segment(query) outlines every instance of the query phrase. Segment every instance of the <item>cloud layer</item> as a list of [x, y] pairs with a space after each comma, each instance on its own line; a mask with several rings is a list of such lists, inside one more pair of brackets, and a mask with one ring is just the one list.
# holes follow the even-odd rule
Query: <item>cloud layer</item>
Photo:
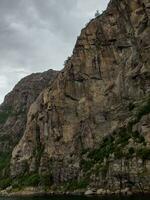
[[13, 86], [17, 83], [19, 79], [33, 72], [43, 71], [51, 68], [56, 70], [63, 68], [64, 59], [71, 55], [77, 36], [80, 34], [80, 31], [90, 19], [94, 17], [94, 14], [97, 9], [101, 11], [105, 9], [109, 0], [12, 0], [0, 0], [0, 103], [1, 103], [6, 93], [11, 90]]

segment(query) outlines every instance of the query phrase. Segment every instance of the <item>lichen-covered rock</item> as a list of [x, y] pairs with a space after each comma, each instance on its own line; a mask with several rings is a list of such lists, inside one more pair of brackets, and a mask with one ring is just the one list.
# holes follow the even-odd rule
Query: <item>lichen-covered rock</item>
[[92, 188], [101, 188], [110, 191], [120, 191], [126, 188], [130, 188], [136, 191], [145, 191], [150, 190], [150, 173], [149, 162], [150, 148], [149, 144], [150, 132], [149, 120], [150, 106], [150, 59], [149, 52], [150, 44], [150, 11], [149, 13], [150, 6], [148, 0], [143, 0], [139, 1], [135, 0], [130, 1], [126, 0], [111, 0], [106, 11], [100, 16], [93, 20], [81, 31], [81, 35], [78, 38], [72, 55], [67, 61], [65, 67], [59, 74], [51, 86], [46, 88], [30, 108], [25, 132], [19, 143], [13, 150], [11, 162], [11, 177], [18, 177], [23, 174], [39, 173], [41, 177], [46, 175], [52, 178], [52, 184], [59, 186], [59, 185], [66, 184], [68, 188], [81, 188], [89, 186]]

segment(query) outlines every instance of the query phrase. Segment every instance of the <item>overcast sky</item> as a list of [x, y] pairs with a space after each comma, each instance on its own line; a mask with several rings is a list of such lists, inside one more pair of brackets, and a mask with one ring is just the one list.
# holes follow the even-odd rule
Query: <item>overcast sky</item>
[[63, 64], [67, 57], [71, 55], [77, 37], [80, 33], [81, 30], [89, 20], [93, 18], [96, 10], [103, 11], [106, 7], [109, 0], [0, 0], [0, 103], [2, 102], [5, 94], [8, 93], [21, 78], [33, 72], [43, 71], [49, 69], [56, 69], [58, 70], [63, 68]]

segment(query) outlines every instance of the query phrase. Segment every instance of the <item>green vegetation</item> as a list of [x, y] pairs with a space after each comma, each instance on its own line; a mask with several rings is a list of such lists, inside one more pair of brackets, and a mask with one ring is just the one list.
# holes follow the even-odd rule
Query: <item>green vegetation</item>
[[39, 182], [40, 182], [40, 178], [38, 174], [34, 174], [32, 175], [23, 177], [22, 181], [22, 185], [25, 186], [38, 186]]
[[103, 139], [103, 140], [99, 148], [91, 151], [88, 155], [88, 158], [93, 160], [96, 161], [102, 161], [105, 159], [103, 158], [108, 158], [111, 153], [113, 153], [114, 149], [114, 138], [111, 136], [108, 137]]
[[50, 175], [46, 175], [44, 176], [40, 176], [40, 185], [42, 186], [46, 186], [44, 187], [52, 185], [53, 181], [52, 176]]
[[120, 147], [116, 147], [114, 150], [114, 155], [116, 159], [120, 159], [126, 156], [125, 153], [124, 153], [122, 148]]
[[[113, 154], [115, 160], [116, 159], [127, 158], [125, 159], [131, 158], [135, 155], [140, 158], [144, 160], [145, 159], [150, 159], [150, 149], [146, 148], [146, 147], [137, 151], [132, 147], [128, 147], [129, 141], [131, 139], [136, 143], [141, 145], [146, 146], [146, 143], [144, 138], [138, 131], [132, 132], [132, 128], [126, 127], [128, 128], [119, 128], [121, 129], [117, 131], [119, 132], [114, 132], [113, 134], [108, 136], [104, 138], [98, 148], [85, 153], [86, 157], [85, 158], [81, 160], [80, 165], [84, 172], [89, 172], [94, 169], [96, 173], [99, 172], [104, 176], [106, 176], [109, 164], [106, 162], [105, 166], [101, 164], [108, 160], [112, 157]], [[96, 164], [98, 166], [95, 168]]]
[[12, 183], [13, 188], [19, 188], [33, 186], [33, 187], [40, 186], [44, 187], [52, 185], [52, 177], [49, 175], [41, 176], [37, 173], [29, 175], [27, 175], [23, 176], [13, 180]]
[[150, 113], [150, 97], [148, 97], [148, 99], [147, 97], [145, 101], [144, 99], [144, 101], [141, 106], [140, 104], [138, 108], [137, 107], [136, 115], [138, 122], [141, 118], [141, 117], [149, 113]]
[[15, 189], [20, 189], [26, 187], [32, 186], [33, 187], [41, 186], [45, 188], [46, 187], [52, 185], [53, 181], [52, 183], [52, 177], [48, 175], [46, 176], [47, 175], [43, 176], [38, 175], [40, 174], [35, 173], [35, 174], [28, 175], [24, 175], [24, 176], [13, 179], [8, 178], [4, 178], [1, 180], [0, 181], [0, 189], [4, 189], [10, 186], [11, 184], [14, 190]]
[[135, 106], [131, 101], [128, 106], [130, 112], [131, 111], [135, 108]]
[[101, 174], [103, 178], [105, 178], [107, 174], [109, 167], [109, 162], [105, 162], [107, 163], [102, 163], [96, 164], [92, 170], [92, 174], [94, 172], [95, 175], [98, 176]]
[[89, 185], [89, 181], [87, 179], [83, 179], [81, 180], [77, 181], [79, 180], [74, 180], [67, 183], [66, 182], [65, 189], [67, 190], [71, 190], [84, 189]]
[[10, 186], [12, 181], [10, 180], [12, 179], [7, 178], [5, 179], [1, 179], [0, 182], [0, 189], [2, 189], [2, 190]]
[[128, 150], [129, 155], [131, 155], [132, 156], [135, 152], [134, 148], [132, 147], [131, 146]]
[[142, 159], [143, 161], [146, 160], [150, 160], [150, 148], [145, 148], [147, 147], [138, 149], [136, 153], [138, 157]]
[[28, 175], [20, 177], [12, 181], [14, 182], [12, 184], [13, 188], [18, 188], [30, 186], [38, 186], [40, 181], [40, 178], [38, 174], [34, 174], [27, 176]]
[[[12, 185], [13, 189], [17, 189], [20, 190], [25, 187], [30, 187], [30, 186], [34, 187], [41, 186], [45, 188], [46, 188], [52, 185], [53, 184], [51, 176], [40, 176], [37, 174], [32, 174], [32, 175], [20, 177], [13, 180], [9, 178], [7, 178], [0, 180], [0, 189], [5, 189], [10, 186]], [[64, 182], [63, 189], [66, 190], [70, 190], [83, 189], [87, 187], [89, 183], [88, 179], [83, 179], [79, 180], [75, 180], [69, 181], [65, 183]]]
[[100, 14], [99, 10], [96, 10], [95, 17], [95, 18], [100, 16]]
[[10, 135], [0, 135], [0, 142], [6, 141], [10, 141]]
[[115, 144], [118, 145], [123, 146], [121, 147], [125, 147], [127, 144], [128, 146], [129, 140], [131, 137], [130, 131], [129, 133], [125, 128], [121, 128], [119, 131], [118, 135], [115, 140]]
[[0, 175], [1, 173], [5, 168], [6, 170], [9, 166], [11, 156], [10, 153], [0, 153]]
[[[141, 132], [135, 131], [133, 133], [133, 125], [140, 121], [142, 117], [150, 112], [150, 98], [145, 98], [141, 103], [135, 104], [129, 103], [129, 109], [132, 113], [132, 119], [129, 124], [125, 127], [118, 130], [111, 135], [104, 137], [102, 141], [97, 148], [93, 150], [87, 149], [83, 149], [81, 153], [82, 159], [80, 165], [86, 177], [92, 173], [98, 176], [100, 175], [104, 178], [106, 177], [108, 172], [110, 159], [120, 159], [124, 158], [127, 159], [132, 158], [135, 156], [143, 160], [150, 160], [150, 148], [146, 147], [146, 142], [144, 136], [139, 133]], [[35, 187], [37, 186], [48, 187], [53, 184], [52, 175], [39, 176], [38, 172], [30, 175], [25, 175], [25, 174], [21, 177], [11, 180], [8, 178], [0, 180], [0, 188], [3, 189], [11, 185], [15, 188], [19, 188], [31, 186]], [[63, 190], [70, 190], [85, 189], [89, 184], [90, 178], [85, 178], [80, 180], [73, 180], [66, 182], [63, 186]], [[37, 160], [37, 167], [40, 162], [41, 157], [43, 153], [44, 149], [40, 141], [40, 131], [38, 127], [36, 133], [36, 140], [37, 144], [34, 153]], [[0, 174], [9, 167], [9, 163], [11, 154], [6, 153], [0, 153]], [[11, 109], [5, 112], [0, 114], [0, 123], [5, 122], [10, 114], [12, 114]], [[9, 139], [7, 136], [1, 136], [0, 139], [2, 141]], [[136, 146], [131, 147], [130, 139]], [[29, 170], [27, 168], [26, 172]]]
[[145, 146], [145, 140], [144, 136], [143, 136], [137, 131], [133, 132], [132, 133], [132, 139], [133, 137], [135, 142], [136, 141], [138, 143], [143, 143]]
[[102, 143], [100, 144], [99, 148], [95, 149], [90, 152], [89, 151], [88, 158], [94, 160], [95, 162], [99, 162], [99, 161], [103, 162], [105, 158], [106, 159], [110, 157], [110, 155], [114, 154], [115, 158], [118, 159], [126, 156], [123, 152], [123, 148], [128, 145], [129, 141], [130, 137], [131, 139], [131, 134], [130, 134], [125, 130], [127, 129], [120, 129], [120, 131], [114, 136], [109, 136], [103, 139]]
[[9, 116], [16, 116], [25, 114], [27, 112], [25, 110], [21, 110], [17, 113], [14, 112], [11, 106], [5, 106], [1, 109], [0, 114], [0, 124], [4, 124], [7, 120]]
[[86, 160], [82, 159], [80, 163], [80, 165], [81, 165], [84, 172], [89, 171], [95, 163], [95, 161], [94, 161], [90, 159], [91, 160]]
[[107, 174], [109, 168], [109, 164], [107, 163], [101, 167], [100, 170], [101, 173], [103, 178], [105, 178]]
[[41, 142], [40, 135], [40, 128], [38, 127], [36, 127], [36, 147], [34, 151], [34, 152], [37, 162], [38, 165], [39, 163], [44, 150], [44, 147]]
[[129, 121], [128, 126], [127, 128], [130, 133], [132, 130], [133, 125], [139, 122], [141, 118], [145, 115], [150, 113], [150, 95], [148, 95], [139, 102], [135, 102], [134, 104], [130, 102], [128, 107], [132, 114], [132, 118], [130, 122]]
[[0, 112], [0, 124], [4, 124], [10, 115], [12, 115], [12, 108], [10, 107], [3, 107], [5, 108], [1, 111]]
[[30, 186], [38, 186], [38, 185], [40, 181], [39, 175], [37, 174], [33, 174], [31, 175], [27, 176], [29, 175], [23, 176], [13, 180], [12, 183], [13, 188], [18, 188]]

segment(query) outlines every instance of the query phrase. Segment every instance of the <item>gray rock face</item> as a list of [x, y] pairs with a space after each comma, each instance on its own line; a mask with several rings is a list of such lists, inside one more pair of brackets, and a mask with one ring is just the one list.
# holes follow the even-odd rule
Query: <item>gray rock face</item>
[[31, 104], [32, 104], [44, 88], [48, 86], [52, 80], [53, 80], [57, 73], [57, 71], [49, 70], [43, 73], [38, 73], [32, 74], [22, 79], [14, 88], [5, 98], [4, 101], [0, 106], [0, 152], [10, 152], [16, 143], [18, 143], [24, 132], [26, 124], [27, 113]]
[[[82, 31], [76, 43], [73, 53], [66, 63], [65, 68], [58, 75], [54, 82], [42, 92], [35, 102], [31, 106], [28, 113], [27, 124], [23, 136], [12, 152], [11, 165], [11, 176], [16, 178], [26, 174], [30, 175], [35, 174], [41, 177], [48, 177], [51, 181], [51, 185], [61, 188], [62, 184], [66, 184], [68, 189], [90, 188], [101, 189], [105, 191], [123, 191], [127, 188], [136, 191], [150, 191], [150, 167], [149, 163], [150, 157], [150, 128], [149, 124], [150, 102], [150, 58], [149, 54], [150, 40], [150, 22], [149, 1], [145, 0], [134, 0], [130, 1], [126, 0], [111, 0], [106, 11], [100, 16], [90, 22]], [[40, 179], [38, 183], [41, 184]]]

